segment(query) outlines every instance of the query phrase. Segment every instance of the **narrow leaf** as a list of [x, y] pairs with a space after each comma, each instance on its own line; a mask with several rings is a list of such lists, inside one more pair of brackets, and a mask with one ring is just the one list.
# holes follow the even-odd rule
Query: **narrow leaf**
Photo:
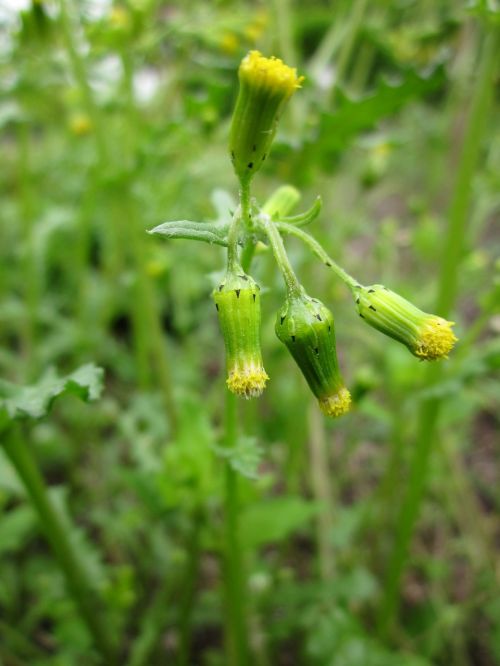
[[182, 239], [195, 240], [223, 246], [227, 246], [227, 226], [217, 226], [213, 224], [204, 222], [197, 222], [185, 220], [173, 221], [162, 223], [148, 232], [151, 234], [157, 234], [162, 235], [170, 239]]
[[312, 206], [306, 211], [302, 213], [292, 216], [284, 217], [281, 221], [298, 226], [305, 226], [309, 224], [316, 219], [321, 211], [322, 207], [322, 200], [319, 195], [315, 200]]

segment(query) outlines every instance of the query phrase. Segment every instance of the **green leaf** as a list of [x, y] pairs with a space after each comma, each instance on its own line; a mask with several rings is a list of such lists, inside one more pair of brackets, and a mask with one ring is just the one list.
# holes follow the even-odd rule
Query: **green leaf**
[[259, 478], [258, 469], [262, 456], [262, 448], [258, 446], [255, 438], [249, 437], [242, 437], [236, 446], [232, 447], [214, 446], [213, 449], [219, 456], [229, 461], [229, 463], [233, 470], [250, 479], [255, 479]]
[[310, 208], [306, 211], [302, 213], [298, 214], [294, 216], [282, 217], [280, 221], [297, 226], [305, 226], [309, 224], [317, 218], [322, 209], [322, 200], [320, 196], [317, 196], [314, 202]]
[[48, 413], [55, 398], [68, 393], [73, 394], [86, 401], [96, 400], [101, 395], [103, 384], [103, 370], [91, 363], [82, 366], [71, 374], [59, 378], [54, 369], [48, 370], [36, 384], [28, 386], [19, 386], [0, 379], [0, 426], [4, 425], [10, 420], [25, 418], [40, 419]]
[[426, 76], [412, 70], [404, 72], [402, 80], [396, 84], [385, 81], [380, 82], [375, 92], [360, 99], [351, 99], [342, 92], [338, 92], [338, 102], [336, 110], [332, 113], [324, 113], [320, 122], [319, 136], [315, 136], [314, 143], [324, 147], [324, 158], [328, 160], [344, 150], [361, 132], [372, 129], [379, 121], [392, 115], [413, 99], [431, 93], [443, 86], [445, 77], [443, 68], [436, 68], [432, 73]]
[[282, 541], [291, 534], [304, 527], [319, 510], [320, 504], [295, 497], [268, 498], [263, 502], [250, 506], [242, 512], [240, 523], [240, 531], [242, 544], [246, 547], [252, 549], [271, 542]]
[[227, 228], [204, 222], [197, 222], [185, 220], [172, 221], [161, 224], [149, 231], [150, 234], [157, 234], [165, 236], [170, 239], [182, 239], [195, 240], [223, 246], [227, 246]]

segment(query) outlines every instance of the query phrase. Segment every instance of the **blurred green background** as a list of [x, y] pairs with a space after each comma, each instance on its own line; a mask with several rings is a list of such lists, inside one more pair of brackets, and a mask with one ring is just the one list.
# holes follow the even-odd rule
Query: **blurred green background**
[[[388, 666], [493, 666], [500, 663], [499, 527], [500, 479], [498, 451], [500, 342], [499, 277], [500, 146], [498, 89], [500, 16], [497, 2], [444, 0], [218, 1], [3, 0], [0, 4], [0, 256], [0, 400], [12, 395], [12, 385], [27, 386], [31, 406], [13, 426], [1, 402], [0, 442], [24, 441], [39, 463], [52, 502], [99, 598], [101, 628], [118, 645], [120, 665]], [[237, 186], [226, 148], [240, 59], [252, 48], [281, 57], [307, 78], [285, 113], [270, 159], [254, 181], [253, 194], [261, 204], [282, 183], [294, 184], [303, 195], [298, 211], [321, 195], [325, 207], [311, 228], [328, 252], [363, 283], [384, 283], [430, 313], [444, 303], [460, 340], [451, 357], [432, 370], [359, 320], [346, 288], [294, 240], [286, 241], [291, 260], [307, 290], [334, 310], [340, 365], [355, 402], [352, 413], [335, 422], [324, 419], [287, 352], [274, 335], [275, 314], [285, 297], [281, 279], [266, 247], [258, 252], [251, 272], [263, 287], [263, 355], [270, 382], [262, 398], [240, 406], [240, 438], [230, 460], [221, 445], [224, 417], [224, 352], [210, 293], [226, 263], [222, 248], [182, 240], [168, 242], [145, 232], [167, 219], [226, 220], [237, 203]], [[113, 663], [97, 651], [22, 483], [0, 445], [0, 663], [9, 666], [65, 666]], [[224, 468], [230, 465], [239, 483], [239, 552], [245, 572], [242, 603], [247, 657], [236, 661], [224, 648]], [[50, 415], [34, 419], [33, 403], [65, 391], [48, 372], [63, 376], [90, 362], [104, 369], [103, 395], [89, 405], [69, 396], [54, 402]]]

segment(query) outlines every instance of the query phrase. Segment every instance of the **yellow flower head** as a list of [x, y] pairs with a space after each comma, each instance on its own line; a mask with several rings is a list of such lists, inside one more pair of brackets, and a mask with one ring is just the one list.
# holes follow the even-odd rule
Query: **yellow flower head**
[[319, 405], [321, 410], [326, 416], [337, 417], [341, 416], [349, 412], [351, 405], [351, 395], [347, 388], [343, 387], [336, 393], [319, 400]]
[[268, 154], [275, 135], [279, 119], [288, 100], [296, 89], [300, 88], [303, 77], [298, 77], [295, 68], [289, 67], [276, 57], [265, 58], [256, 50], [249, 52], [239, 66], [239, 77], [240, 87], [231, 125], [229, 146], [232, 162], [236, 173], [241, 182], [248, 182], [261, 167]]
[[457, 339], [452, 330], [454, 323], [437, 316], [429, 315], [421, 326], [419, 338], [416, 344], [414, 353], [419, 357], [426, 360], [433, 360], [441, 358], [446, 358], [448, 354], [452, 349]]
[[240, 82], [244, 82], [253, 87], [268, 91], [269, 93], [278, 95], [287, 99], [293, 94], [296, 89], [300, 88], [304, 77], [298, 77], [296, 69], [288, 66], [280, 59], [273, 56], [269, 58], [265, 57], [258, 50], [251, 50], [242, 61], [239, 70]]
[[228, 376], [226, 383], [230, 391], [241, 397], [247, 398], [258, 397], [261, 395], [265, 388], [266, 383], [269, 378], [262, 365], [251, 362], [243, 366], [237, 366], [232, 369], [228, 367]]

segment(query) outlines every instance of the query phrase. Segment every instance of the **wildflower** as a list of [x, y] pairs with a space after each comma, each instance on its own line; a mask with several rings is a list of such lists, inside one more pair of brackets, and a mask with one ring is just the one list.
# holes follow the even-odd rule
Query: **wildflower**
[[452, 330], [454, 323], [437, 316], [423, 312], [411, 303], [396, 293], [381, 285], [374, 285], [366, 287], [361, 287], [356, 292], [356, 302], [360, 316], [370, 325], [385, 334], [402, 343], [416, 356], [424, 360], [434, 360], [447, 357], [457, 339]]
[[303, 77], [298, 77], [295, 69], [288, 66], [276, 57], [266, 58], [253, 49], [242, 61], [239, 70], [240, 87], [230, 131], [230, 150], [232, 162], [236, 173], [240, 180], [248, 182], [262, 165], [268, 154], [275, 135], [280, 116], [287, 101], [303, 81]]
[[228, 271], [224, 281], [214, 290], [213, 295], [225, 344], [227, 372], [227, 385], [230, 391], [245, 398], [258, 397], [263, 392], [268, 377], [263, 366], [260, 344], [260, 288], [250, 276], [244, 274], [242, 268], [235, 271]]
[[313, 393], [317, 398], [321, 409], [327, 416], [338, 417], [349, 411], [351, 403], [350, 393], [345, 387], [339, 370], [336, 351], [333, 315], [321, 302], [302, 293], [298, 296], [290, 296], [278, 313], [275, 328], [277, 336], [286, 346], [302, 372]]
[[82, 136], [88, 134], [92, 129], [92, 122], [88, 115], [81, 113], [77, 113], [70, 118], [69, 123], [69, 128], [71, 132], [77, 136]]

